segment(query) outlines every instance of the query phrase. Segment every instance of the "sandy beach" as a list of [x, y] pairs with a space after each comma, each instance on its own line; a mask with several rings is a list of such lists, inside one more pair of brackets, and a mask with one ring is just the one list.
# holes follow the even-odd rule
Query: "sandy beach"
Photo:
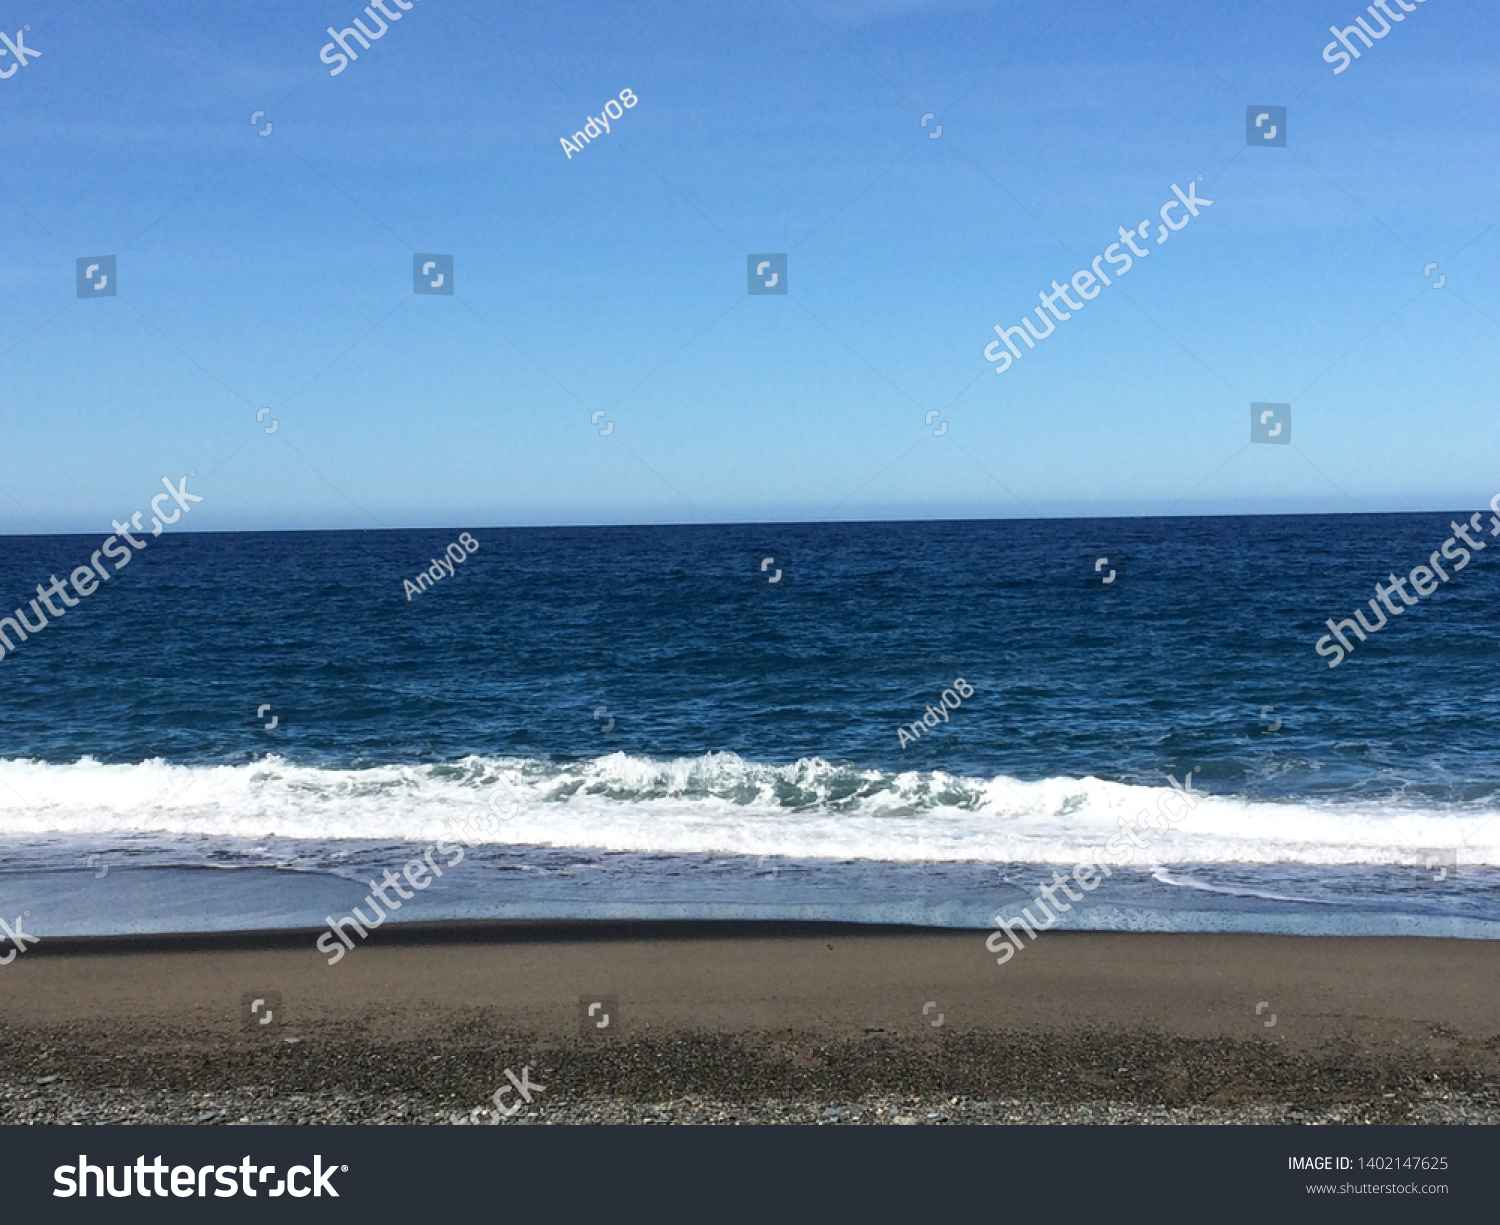
[[1500, 1122], [1500, 948], [1482, 941], [1205, 934], [1052, 933], [1001, 968], [984, 949], [984, 933], [798, 924], [618, 923], [467, 923], [390, 928], [330, 968], [312, 946], [316, 932], [44, 942], [0, 972], [0, 1122], [490, 1122], [492, 1097], [511, 1071], [545, 1087], [526, 1104], [510, 1091], [508, 1123], [589, 1121]]

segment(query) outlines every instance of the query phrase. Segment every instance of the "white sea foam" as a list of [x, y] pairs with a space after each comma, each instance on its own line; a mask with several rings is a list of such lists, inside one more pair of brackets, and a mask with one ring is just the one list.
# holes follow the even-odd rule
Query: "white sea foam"
[[1327, 898], [1297, 897], [1255, 889], [1211, 883], [1169, 872], [1165, 868], [1158, 866], [1152, 870], [1152, 877], [1160, 883], [1175, 887], [1234, 897], [1251, 898], [1265, 901], [1322, 905], [1337, 905], [1337, 901]]
[[[968, 778], [936, 772], [891, 773], [809, 759], [777, 767], [722, 753], [668, 761], [616, 754], [575, 763], [472, 757], [441, 765], [387, 765], [348, 770], [297, 765], [273, 757], [248, 765], [102, 764], [89, 759], [66, 765], [0, 760], [0, 834], [15, 836], [146, 833], [158, 836], [431, 842], [483, 804], [498, 778], [509, 777], [522, 801], [515, 815], [480, 837], [501, 844], [848, 860], [1077, 863], [1118, 829], [1118, 820], [1155, 807], [1158, 789], [1086, 778]], [[1352, 864], [1423, 864], [1433, 851], [1457, 848], [1459, 866], [1500, 865], [1500, 822], [1495, 811], [1422, 809], [1390, 801], [1272, 802], [1208, 794], [1170, 833], [1152, 833], [1137, 863]]]

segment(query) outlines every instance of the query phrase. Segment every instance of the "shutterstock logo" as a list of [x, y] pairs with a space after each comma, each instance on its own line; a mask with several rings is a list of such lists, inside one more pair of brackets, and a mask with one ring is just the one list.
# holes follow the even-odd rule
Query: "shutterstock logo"
[[[1121, 279], [1137, 264], [1200, 216], [1200, 210], [1212, 207], [1214, 201], [1198, 195], [1195, 189], [1204, 176], [1191, 180], [1186, 193], [1176, 183], [1170, 184], [1174, 197], [1161, 205], [1155, 241], [1151, 241], [1149, 214], [1132, 229], [1118, 228], [1119, 241], [1110, 244], [1086, 267], [1075, 272], [1068, 283], [1060, 284], [1054, 279], [1051, 283], [1052, 292], [1039, 291], [1040, 306], [1032, 309], [1044, 330], [1039, 329], [1026, 314], [1016, 326], [993, 325], [999, 340], [991, 341], [983, 351], [986, 362], [996, 363], [995, 374], [1002, 374], [1025, 355], [1014, 340], [1019, 339], [1029, 351], [1035, 349], [1038, 342], [1052, 335], [1058, 323], [1069, 320], [1115, 281]], [[1069, 288], [1079, 296], [1077, 300], [1069, 296]]]
[[14, 56], [15, 61], [4, 68], [0, 68], [0, 79], [8, 79], [16, 74], [21, 67], [29, 66], [29, 59], [40, 59], [42, 53], [26, 45], [24, 41], [24, 34], [32, 28], [27, 25], [15, 34], [14, 39], [0, 32], [0, 43], [4, 44], [0, 52], [0, 57]]
[[[91, 1165], [85, 1154], [80, 1154], [77, 1165], [60, 1165], [53, 1173], [59, 1189], [52, 1191], [55, 1198], [88, 1197], [91, 1178], [96, 1197], [160, 1196], [207, 1197], [210, 1174], [218, 1185], [211, 1195], [227, 1199], [241, 1193], [252, 1198], [262, 1191], [271, 1198], [287, 1194], [299, 1198], [306, 1195], [340, 1197], [331, 1180], [335, 1173], [348, 1171], [348, 1165], [324, 1165], [320, 1155], [314, 1155], [313, 1166], [294, 1165], [268, 1188], [265, 1184], [277, 1172], [274, 1164], [258, 1168], [248, 1154], [239, 1165], [167, 1166], [159, 1154], [149, 1166], [141, 1155], [134, 1164], [120, 1166], [122, 1187], [116, 1189], [116, 1167]], [[170, 1192], [162, 1180], [170, 1178]], [[136, 1178], [132, 1190], [132, 1170]], [[148, 1185], [148, 1174], [155, 1187]]]
[[[15, 948], [0, 958], [0, 966], [7, 965], [14, 961], [18, 953], [25, 953], [27, 941], [34, 944], [40, 942], [40, 938], [26, 933], [22, 929], [22, 919], [30, 915], [28, 910], [16, 919], [14, 929], [2, 919], [0, 919], [0, 932], [14, 944]], [[1, 947], [4, 940], [0, 940]]]

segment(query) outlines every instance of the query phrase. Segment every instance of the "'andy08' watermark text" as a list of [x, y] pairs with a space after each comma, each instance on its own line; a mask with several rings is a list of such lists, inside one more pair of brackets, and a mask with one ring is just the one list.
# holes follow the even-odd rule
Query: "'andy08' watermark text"
[[930, 730], [938, 727], [938, 715], [941, 714], [943, 723], [947, 723], [949, 718], [949, 710], [958, 710], [962, 699], [972, 696], [975, 690], [960, 676], [954, 681], [954, 686], [944, 690], [940, 696], [939, 708], [927, 707], [922, 718], [905, 727], [898, 728], [898, 739], [902, 748], [920, 738], [924, 727]]
[[419, 574], [415, 583], [406, 579], [404, 588], [408, 603], [415, 595], [423, 593], [445, 577], [451, 577], [455, 571], [455, 564], [461, 564], [479, 549], [479, 543], [470, 532], [463, 532], [457, 541], [449, 545], [442, 559], [433, 559], [429, 569]]
[[621, 91], [618, 100], [612, 98], [603, 107], [599, 116], [590, 116], [583, 128], [573, 134], [574, 139], [580, 143], [572, 143], [565, 137], [559, 139], [569, 160], [593, 139], [610, 132], [610, 119], [621, 119], [624, 109], [631, 109], [640, 101], [629, 87]]

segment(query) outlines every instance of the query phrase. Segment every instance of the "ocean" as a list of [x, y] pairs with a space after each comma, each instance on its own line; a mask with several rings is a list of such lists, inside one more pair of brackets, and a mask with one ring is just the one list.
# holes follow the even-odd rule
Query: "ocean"
[[[488, 821], [460, 861], [390, 914], [393, 922], [482, 917], [821, 919], [986, 928], [1081, 861], [1190, 775], [1197, 806], [1143, 841], [1058, 927], [1500, 937], [1500, 583], [1500, 541], [1332, 668], [1313, 645], [1385, 581], [1427, 561], [1467, 511], [1442, 514], [1033, 520], [160, 535], [95, 593], [0, 658], [0, 917], [27, 912], [26, 932], [45, 937], [317, 926], [361, 903], [372, 879], [419, 856], [505, 782], [505, 819]], [[101, 535], [0, 538], [0, 608], [8, 612], [100, 548]], [[464, 530], [480, 547], [439, 581], [408, 587]]]

